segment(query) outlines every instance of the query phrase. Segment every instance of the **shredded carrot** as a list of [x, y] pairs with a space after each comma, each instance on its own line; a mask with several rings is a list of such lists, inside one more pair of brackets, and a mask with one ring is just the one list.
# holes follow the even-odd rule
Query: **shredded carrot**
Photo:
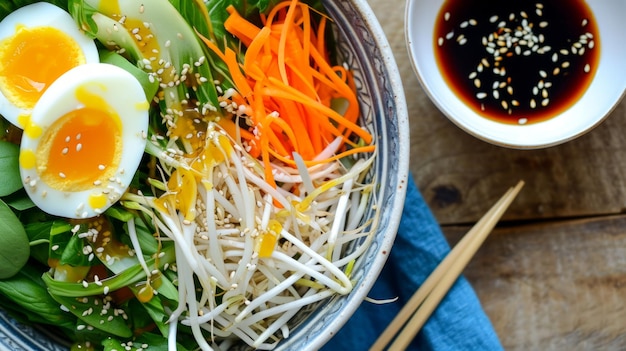
[[[308, 166], [329, 162], [358, 153], [370, 153], [376, 151], [372, 135], [357, 124], [360, 113], [353, 76], [350, 71], [339, 65], [335, 66], [330, 63], [326, 40], [327, 18], [323, 16], [315, 24], [310, 8], [299, 0], [285, 0], [275, 6], [265, 15], [261, 16], [262, 24], [260, 28], [240, 15], [231, 4], [228, 8], [229, 17], [224, 24], [227, 31], [238, 38], [246, 48], [242, 63], [233, 49], [227, 47], [223, 51], [214, 43], [198, 34], [207, 45], [227, 65], [238, 95], [231, 97], [232, 101], [247, 106], [254, 131], [239, 134], [249, 147], [250, 154], [261, 158], [265, 169], [266, 180], [276, 187], [272, 172], [272, 160], [296, 167], [292, 154], [297, 152]], [[321, 160], [316, 157], [339, 136], [342, 142], [337, 153], [331, 157]], [[331, 108], [331, 103], [336, 99], [343, 99], [347, 105], [346, 112], [339, 113]], [[362, 146], [358, 139], [367, 145]]]

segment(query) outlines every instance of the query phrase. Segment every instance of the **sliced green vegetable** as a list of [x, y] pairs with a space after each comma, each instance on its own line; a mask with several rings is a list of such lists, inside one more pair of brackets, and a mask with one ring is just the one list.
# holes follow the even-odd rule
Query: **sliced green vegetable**
[[[167, 338], [161, 336], [153, 333], [144, 333], [132, 340], [134, 345], [148, 345], [150, 351], [168, 351], [168, 342]], [[102, 342], [103, 347], [104, 347], [103, 351], [114, 351], [125, 350], [124, 346], [121, 341], [113, 338], [108, 338]], [[176, 343], [176, 351], [187, 351], [192, 350], [185, 347], [179, 343]]]
[[131, 63], [124, 57], [114, 52], [102, 50], [104, 51], [100, 51], [100, 60], [102, 63], [106, 63], [114, 65], [123, 69], [130, 73], [139, 81], [143, 88], [147, 100], [152, 101], [159, 87], [158, 81], [149, 78], [149, 75], [145, 71], [140, 69]]
[[24, 227], [28, 236], [31, 247], [30, 257], [43, 264], [48, 264], [49, 254], [50, 233], [52, 226], [52, 222], [35, 222], [26, 224]]
[[117, 50], [138, 67], [149, 73], [158, 81], [163, 92], [160, 96], [164, 104], [162, 111], [183, 111], [192, 99], [197, 99], [200, 111], [216, 113], [219, 104], [217, 90], [213, 82], [212, 74], [203, 48], [194, 31], [172, 4], [166, 0], [154, 0], [147, 2], [143, 0], [130, 0], [122, 2], [108, 2], [96, 0], [70, 0], [68, 5], [70, 12], [80, 26], [90, 35], [97, 39], [110, 50]]
[[[91, 282], [84, 285], [81, 283], [73, 283], [58, 281], [54, 280], [49, 273], [45, 273], [42, 278], [49, 290], [51, 294], [60, 296], [77, 297], [98, 295], [114, 291], [141, 281], [146, 279], [146, 274], [141, 265], [137, 264], [109, 278], [101, 280], [97, 283]], [[163, 254], [159, 259], [159, 269], [162, 269], [165, 264], [169, 264], [175, 261], [175, 251], [173, 247], [166, 247], [162, 250]], [[149, 267], [154, 266], [156, 260], [150, 259], [145, 262]]]
[[0, 200], [0, 279], [10, 278], [22, 269], [27, 262], [30, 254], [30, 247], [28, 237], [24, 228], [18, 218], [4, 201]]

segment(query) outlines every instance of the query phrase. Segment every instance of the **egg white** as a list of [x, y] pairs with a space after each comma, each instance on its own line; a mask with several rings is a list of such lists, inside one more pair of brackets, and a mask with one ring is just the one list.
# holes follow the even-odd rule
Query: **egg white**
[[[99, 58], [96, 43], [80, 30], [68, 12], [52, 4], [44, 2], [40, 2], [22, 7], [5, 17], [0, 23], [0, 42], [1, 42], [15, 35], [17, 27], [22, 26], [27, 28], [42, 27], [51, 27], [62, 31], [74, 40], [82, 50], [86, 63], [94, 63], [99, 62]], [[12, 102], [0, 91], [0, 114], [6, 119], [18, 127], [22, 128], [18, 121], [19, 115], [29, 115], [31, 110], [18, 107]], [[38, 67], [33, 67], [34, 71]]]
[[[24, 132], [20, 148], [20, 171], [26, 191], [34, 203], [44, 211], [50, 214], [70, 218], [87, 218], [99, 215], [118, 200], [127, 189], [140, 163], [146, 143], [146, 135], [148, 128], [148, 114], [149, 104], [140, 83], [128, 72], [110, 64], [96, 63], [82, 65], [72, 69], [56, 80], [42, 96], [32, 111], [31, 122]], [[75, 191], [59, 189], [54, 185], [48, 184], [42, 179], [39, 167], [25, 167], [23, 163], [26, 156], [39, 158], [44, 156], [37, 153], [46, 130], [67, 113], [86, 106], [77, 98], [78, 89], [85, 89], [103, 99], [121, 120], [121, 138], [122, 142], [119, 165], [112, 175], [106, 179], [98, 179], [90, 189]], [[103, 195], [106, 197], [106, 205], [95, 208], [90, 205], [90, 197]], [[32, 129], [39, 130], [43, 133], [32, 133]], [[48, 160], [43, 160], [42, 164], [47, 164]]]

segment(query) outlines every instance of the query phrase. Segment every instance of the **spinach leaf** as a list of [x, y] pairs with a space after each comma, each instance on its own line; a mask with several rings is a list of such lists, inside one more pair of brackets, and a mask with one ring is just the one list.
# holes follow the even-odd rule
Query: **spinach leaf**
[[[152, 351], [168, 351], [168, 339], [160, 335], [153, 333], [144, 333], [133, 340], [133, 344], [139, 345], [146, 344], [150, 346], [149, 349]], [[105, 351], [124, 350], [124, 346], [120, 340], [110, 338], [103, 341], [102, 344]], [[188, 351], [192, 348], [187, 348], [177, 342], [176, 350], [181, 351]]]
[[0, 141], [0, 179], [3, 179], [0, 183], [0, 197], [2, 197], [13, 193], [22, 188], [22, 183], [19, 170], [19, 146], [5, 141]]
[[60, 259], [59, 264], [63, 265], [80, 266], [90, 266], [98, 261], [94, 260], [90, 261], [88, 257], [84, 251], [85, 243], [84, 239], [76, 235], [71, 235], [63, 252]]
[[18, 218], [4, 201], [0, 200], [0, 279], [10, 278], [22, 269], [27, 262], [30, 254], [29, 240], [24, 228]]
[[58, 303], [47, 293], [47, 289], [40, 277], [45, 269], [35, 263], [27, 265], [11, 278], [0, 280], [0, 293], [2, 305], [9, 310], [19, 313], [24, 320], [36, 323], [50, 324], [66, 328], [73, 328], [75, 323], [75, 318], [69, 314], [62, 312]]
[[10, 195], [3, 198], [3, 199], [9, 206], [18, 211], [23, 211], [31, 209], [37, 207], [34, 203], [26, 193], [23, 189]]

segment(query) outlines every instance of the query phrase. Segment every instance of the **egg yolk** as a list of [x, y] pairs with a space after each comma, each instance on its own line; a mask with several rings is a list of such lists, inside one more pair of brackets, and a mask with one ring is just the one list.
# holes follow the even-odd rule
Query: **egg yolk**
[[64, 73], [72, 68], [85, 63], [85, 57], [80, 47], [71, 37], [60, 30], [52, 27], [39, 27], [29, 28], [21, 26], [16, 29], [16, 34], [6, 39], [0, 43], [0, 88], [7, 99], [19, 108], [32, 109], [48, 86]]
[[71, 111], [57, 120], [44, 134], [36, 154], [43, 156], [37, 158], [41, 179], [54, 188], [64, 191], [80, 191], [92, 188], [111, 179], [115, 174], [118, 167], [121, 153], [121, 123], [119, 117], [105, 110], [91, 107], [85, 107]]

